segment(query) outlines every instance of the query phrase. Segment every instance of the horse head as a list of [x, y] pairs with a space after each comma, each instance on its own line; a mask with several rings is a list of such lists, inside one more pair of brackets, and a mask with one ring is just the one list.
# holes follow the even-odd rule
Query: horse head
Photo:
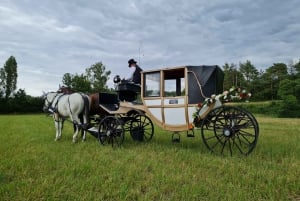
[[55, 98], [58, 94], [57, 92], [50, 92], [46, 93], [44, 91], [42, 96], [44, 100], [43, 110], [44, 112], [48, 112]]

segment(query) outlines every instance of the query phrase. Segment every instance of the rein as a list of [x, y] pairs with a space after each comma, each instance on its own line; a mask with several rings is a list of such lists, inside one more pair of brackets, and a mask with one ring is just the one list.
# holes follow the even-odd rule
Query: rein
[[[54, 121], [56, 122], [60, 122], [60, 120], [61, 118], [63, 122], [64, 120], [64, 119], [60, 117], [59, 113], [58, 112], [56, 107], [58, 103], [60, 98], [66, 94], [62, 94], [59, 96], [60, 93], [56, 93], [52, 100], [53, 101], [49, 101], [48, 97], [46, 95], [46, 101], [48, 104], [48, 111], [50, 111], [52, 113]], [[54, 101], [57, 99], [56, 103], [54, 105]], [[54, 114], [57, 114], [58, 118], [54, 117], [57, 116]]]

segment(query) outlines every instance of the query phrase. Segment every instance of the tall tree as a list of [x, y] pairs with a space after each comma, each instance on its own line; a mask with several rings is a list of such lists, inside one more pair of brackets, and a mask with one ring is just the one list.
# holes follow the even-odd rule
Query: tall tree
[[15, 57], [12, 56], [11, 55], [5, 63], [3, 68], [1, 69], [0, 70], [0, 74], [2, 89], [4, 93], [4, 95], [6, 99], [10, 96], [11, 96], [14, 91], [16, 90], [17, 82], [17, 75], [18, 77], [17, 70], [17, 63]]
[[292, 61], [290, 61], [288, 65], [288, 77], [293, 80], [296, 79], [297, 70], [296, 69]]
[[299, 78], [295, 80], [295, 88], [294, 86], [295, 91], [295, 95], [299, 102], [300, 100], [300, 78]]
[[83, 74], [77, 74], [73, 75], [69, 73], [65, 73], [63, 76], [62, 82], [64, 86], [68, 87], [75, 91], [78, 91], [87, 93], [91, 92], [91, 84], [87, 78], [87, 76]]
[[62, 81], [63, 85], [67, 87], [72, 88], [73, 77], [75, 77], [73, 75], [69, 73], [65, 73], [63, 76]]
[[257, 81], [259, 73], [255, 66], [248, 60], [244, 63], [240, 63], [239, 66], [239, 70], [245, 80], [243, 87], [250, 91], [255, 97], [256, 93], [256, 87], [258, 83]]
[[290, 95], [295, 95], [295, 81], [289, 79], [285, 79], [281, 81], [279, 85], [278, 94], [281, 99], [284, 99], [285, 96]]
[[248, 60], [244, 63], [240, 63], [239, 65], [239, 69], [248, 84], [252, 81], [256, 79], [259, 73], [258, 72], [258, 71], [254, 65]]
[[102, 62], [98, 62], [86, 69], [86, 75], [91, 84], [91, 88], [93, 92], [106, 91], [108, 90], [107, 82], [111, 73], [111, 71], [106, 71], [106, 69]]
[[300, 78], [300, 58], [299, 61], [295, 64], [292, 66], [295, 68], [296, 72], [296, 77], [299, 78]]
[[288, 74], [288, 69], [286, 64], [284, 63], [274, 63], [273, 66], [269, 67], [266, 71], [266, 73], [273, 77], [273, 79], [277, 80], [279, 81], [285, 79]]
[[266, 80], [264, 78], [265, 72], [262, 70], [261, 69], [258, 73], [257, 79], [253, 80], [251, 83], [253, 86], [253, 90], [252, 88], [251, 92], [253, 96], [251, 99], [254, 100], [267, 100], [268, 95], [266, 89]]
[[5, 86], [5, 73], [4, 68], [0, 68], [0, 98], [2, 98], [4, 94]]
[[244, 81], [243, 75], [240, 73], [236, 65], [232, 63], [230, 65], [227, 63], [225, 63], [223, 67], [224, 73], [224, 79], [223, 88], [225, 89], [229, 89], [233, 86], [238, 87], [240, 87], [244, 84], [242, 84]]
[[87, 93], [91, 92], [91, 84], [87, 78], [88, 77], [83, 74], [77, 75], [79, 74], [75, 74], [72, 80], [72, 87], [71, 87], [73, 90], [82, 92]]
[[106, 71], [105, 66], [100, 62], [98, 62], [85, 69], [85, 73], [81, 74], [77, 74], [65, 73], [63, 76], [62, 81], [63, 85], [72, 89], [76, 91], [86, 92], [87, 93], [96, 92], [107, 91], [109, 90], [107, 84], [107, 82], [111, 73], [110, 71]]
[[283, 63], [274, 63], [273, 66], [269, 67], [263, 77], [267, 82], [266, 83], [266, 88], [269, 88], [270, 95], [269, 99], [274, 100], [272, 99], [277, 99], [277, 93], [279, 88], [279, 84], [280, 82], [288, 77], [288, 74], [287, 65]]

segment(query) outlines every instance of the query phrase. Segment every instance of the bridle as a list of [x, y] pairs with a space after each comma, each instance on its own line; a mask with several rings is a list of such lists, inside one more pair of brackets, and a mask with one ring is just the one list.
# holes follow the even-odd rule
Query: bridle
[[[51, 107], [53, 103], [53, 102], [58, 95], [60, 93], [53, 92], [49, 92], [45, 97], [45, 105], [47, 108], [48, 111]], [[52, 100], [49, 100], [47, 95], [50, 93], [56, 93]]]

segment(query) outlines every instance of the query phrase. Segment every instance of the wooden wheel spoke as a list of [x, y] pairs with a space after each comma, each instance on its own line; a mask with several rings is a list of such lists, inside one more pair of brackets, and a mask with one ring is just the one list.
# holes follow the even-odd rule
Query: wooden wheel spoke
[[[241, 145], [243, 144], [247, 146], [251, 144], [249, 140], [248, 139], [241, 135], [236, 135], [236, 136], [238, 139]], [[242, 136], [242, 140], [241, 138]]]
[[240, 152], [241, 154], [245, 154], [242, 150], [240, 146], [235, 142], [235, 138], [233, 141], [234, 144]]
[[223, 144], [221, 145], [223, 145], [221, 149], [221, 154], [223, 154], [224, 150], [227, 140], [225, 140]]
[[214, 138], [222, 139], [220, 138], [224, 137], [221, 133], [220, 135], [216, 135], [205, 138], [207, 140], [216, 139]]
[[229, 146], [230, 154], [232, 157], [232, 147], [231, 143], [230, 138], [228, 140], [229, 144], [228, 142]]
[[255, 134], [250, 133], [243, 130], [239, 130], [239, 134], [238, 132], [239, 135], [251, 137], [255, 138]]
[[132, 120], [129, 130], [131, 136], [134, 140], [143, 141], [148, 141], [152, 139], [154, 133], [154, 129], [152, 121], [146, 116], [142, 114], [139, 114], [135, 116], [134, 120]]

